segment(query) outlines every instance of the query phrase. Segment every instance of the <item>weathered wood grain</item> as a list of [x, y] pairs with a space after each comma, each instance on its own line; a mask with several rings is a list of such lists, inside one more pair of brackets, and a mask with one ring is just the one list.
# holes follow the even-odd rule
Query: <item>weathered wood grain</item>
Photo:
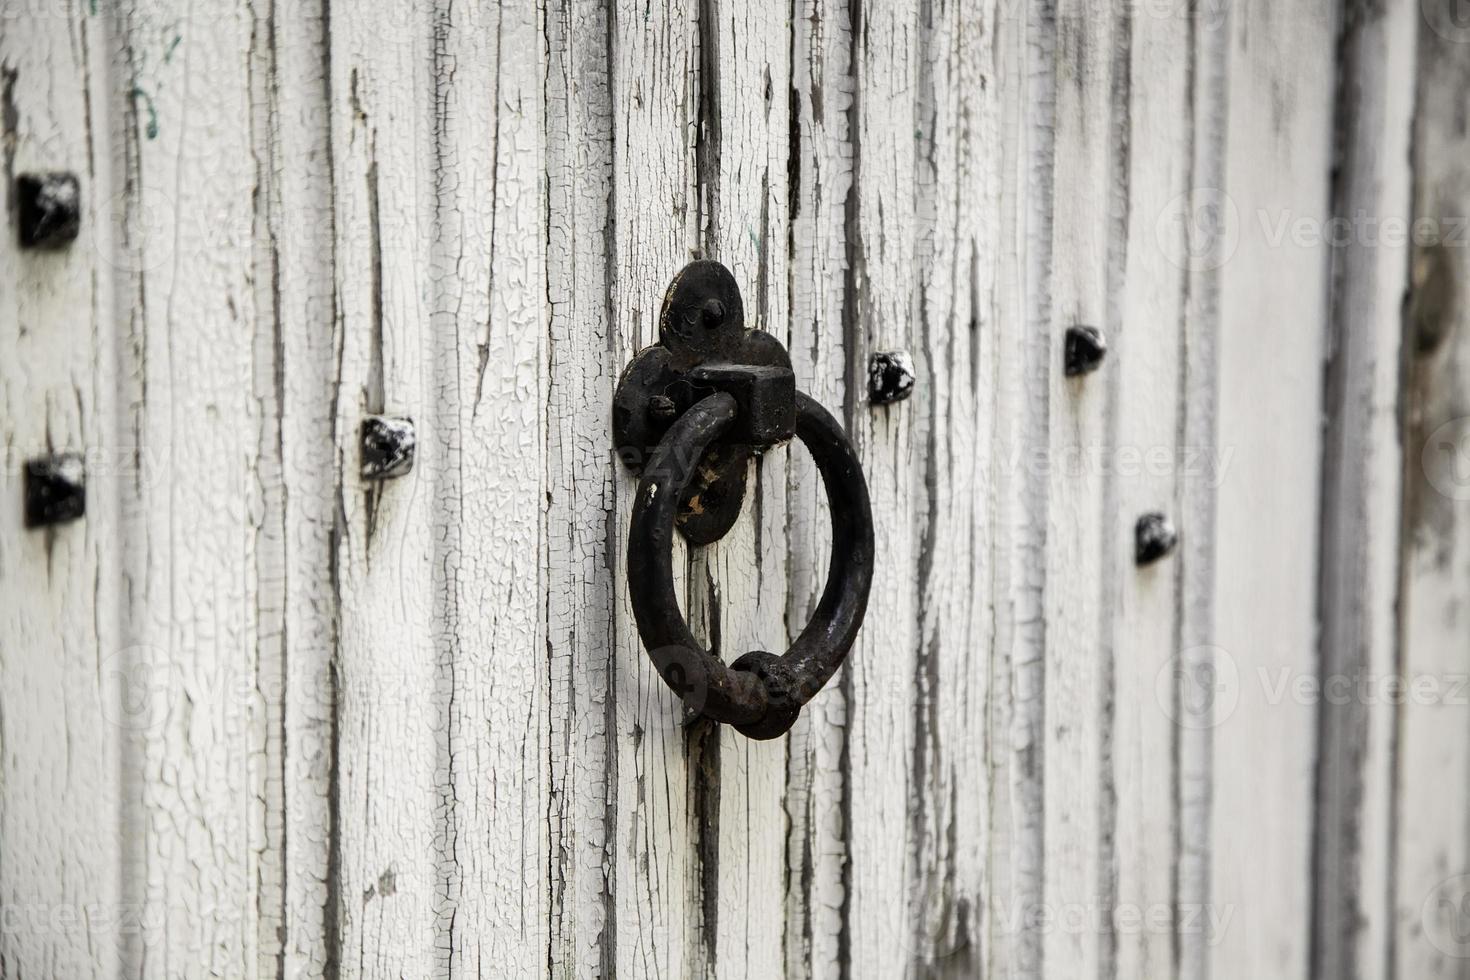
[[1470, 81], [1470, 36], [1448, 5], [1424, 4], [1417, 10], [1417, 84], [1413, 138], [1413, 188], [1410, 287], [1404, 322], [1404, 373], [1400, 398], [1403, 478], [1397, 670], [1406, 686], [1397, 729], [1392, 898], [1394, 919], [1388, 971], [1394, 976], [1465, 976], [1470, 950], [1466, 942], [1470, 887], [1470, 840], [1464, 815], [1470, 811], [1470, 752], [1466, 684], [1470, 671], [1467, 614], [1470, 579], [1469, 469], [1470, 431], [1470, 320], [1464, 298], [1470, 260], [1465, 223], [1470, 214], [1470, 181], [1464, 167], [1467, 149], [1463, 94]]
[[[436, 356], [450, 340], [433, 335], [430, 251], [436, 217], [433, 6], [414, 2], [379, 18], [372, 4], [333, 3], [328, 46], [334, 207], [334, 262], [338, 370], [334, 462], [338, 484], [334, 574], [339, 604], [334, 867], [336, 968], [340, 976], [441, 975], [453, 952], [447, 938], [443, 822], [454, 819], [447, 739], [453, 659], [441, 646], [448, 611], [441, 571], [446, 541], [434, 533], [442, 521], [445, 451], [453, 426], [440, 412]], [[360, 428], [365, 414], [411, 415], [417, 432], [417, 460], [411, 474], [380, 484], [360, 479]]]
[[[609, 519], [616, 620], [609, 692], [614, 716], [609, 768], [612, 836], [611, 971], [624, 976], [693, 975], [705, 972], [699, 880], [698, 829], [693, 820], [696, 777], [690, 764], [692, 741], [702, 736], [699, 726], [686, 726], [683, 703], [669, 690], [646, 655], [633, 624], [626, 575], [626, 545], [634, 478], [620, 467], [613, 474], [616, 504]], [[659, 312], [665, 287], [697, 248], [700, 220], [695, 150], [698, 134], [698, 10], [694, 5], [664, 6], [620, 0], [610, 6], [609, 51], [612, 110], [612, 176], [609, 327], [610, 373], [617, 374], [638, 349], [657, 341]], [[674, 568], [684, 567], [685, 556], [676, 548]]]
[[1209, 973], [1216, 976], [1301, 976], [1307, 971], [1310, 940], [1310, 866], [1317, 704], [1294, 693], [1316, 675], [1316, 607], [1323, 360], [1329, 254], [1321, 238], [1277, 235], [1283, 221], [1321, 229], [1330, 215], [1328, 175], [1332, 152], [1333, 60], [1337, 10], [1328, 3], [1230, 9], [1223, 143], [1225, 238], [1218, 274], [1216, 445], [1231, 458], [1216, 497], [1213, 551], [1213, 638], [1221, 673], [1213, 707], [1209, 913], [1230, 919], [1222, 934], [1209, 937]]
[[436, 904], [451, 975], [527, 975], [544, 968], [548, 945], [547, 827], [548, 703], [542, 621], [544, 472], [546, 379], [543, 111], [544, 66], [542, 17], [535, 6], [445, 4], [436, 8], [432, 24], [434, 80], [433, 160], [434, 230], [428, 273], [434, 288], [430, 309], [437, 445], [428, 447], [436, 460], [434, 554], [439, 707], [445, 713], [447, 743], [440, 751], [438, 858], [442, 882]]
[[1107, 4], [1061, 2], [1038, 18], [1032, 42], [1043, 52], [1036, 124], [1044, 171], [1033, 203], [1043, 223], [1030, 289], [1037, 329], [1047, 342], [1047, 362], [1033, 383], [1046, 385], [1048, 440], [1045, 470], [1047, 509], [1044, 582], [1043, 825], [1044, 896], [1051, 925], [1043, 934], [1042, 965], [1045, 975], [1096, 975], [1104, 970], [1106, 932], [1093, 910], [1107, 908], [1105, 835], [1111, 816], [1106, 779], [1109, 767], [1103, 582], [1127, 571], [1116, 567], [1112, 517], [1104, 511], [1110, 477], [1096, 461], [1111, 422], [1108, 376], [1067, 378], [1062, 370], [1066, 331], [1075, 325], [1105, 325], [1110, 307], [1109, 272], [1120, 244], [1113, 215], [1122, 178], [1114, 150], [1117, 129], [1112, 97], [1127, 56], [1127, 22]]
[[[787, 27], [789, 0], [709, 1], [698, 6], [699, 104], [696, 161], [699, 192], [701, 254], [729, 266], [742, 292], [747, 326], [768, 331], [789, 343], [788, 196], [790, 37]], [[786, 746], [783, 741], [752, 742], [726, 725], [693, 734], [694, 819], [699, 839], [701, 940], [706, 976], [764, 978], [782, 975], [782, 947], [771, 940], [784, 927], [785, 825]], [[803, 623], [787, 623], [786, 488], [788, 454], [803, 452], [798, 445], [766, 452], [751, 468], [741, 518], [724, 539], [708, 548], [689, 552], [690, 626], [729, 663], [750, 649], [782, 653]]]
[[863, 399], [867, 360], [875, 352], [915, 351], [921, 282], [918, 249], [918, 89], [921, 34], [917, 2], [852, 6], [854, 97], [850, 127], [853, 179], [844, 217], [848, 263], [845, 271], [843, 321], [847, 334], [849, 430], [866, 475], [871, 496], [877, 556], [867, 618], [842, 675], [847, 698], [846, 791], [850, 802], [846, 818], [849, 889], [845, 907], [848, 963], [879, 976], [901, 975], [912, 957], [914, 868], [910, 828], [910, 782], [915, 740], [916, 678], [919, 671], [916, 574], [919, 566], [915, 505], [921, 498], [921, 461], [914, 435], [916, 409], [909, 400], [882, 407]]
[[[92, 467], [86, 520], [47, 531], [0, 525], [0, 975], [426, 976], [1414, 977], [1462, 974], [1466, 839], [1464, 438], [1464, 250], [1463, 103], [1470, 38], [1433, 3], [1250, 5], [818, 0], [509, 4], [131, 0], [0, 12], [0, 146], [7, 172], [67, 167], [83, 173], [84, 239], [60, 254], [0, 247], [0, 401], [12, 514], [26, 457], [79, 447]], [[689, 714], [651, 666], [632, 623], [625, 569], [632, 478], [612, 454], [609, 403], [621, 367], [650, 342], [669, 277], [701, 254], [733, 268], [751, 323], [788, 343], [799, 382], [853, 433], [872, 491], [880, 560], [868, 619], [847, 667], [785, 740], [758, 744]], [[808, 456], [795, 445], [759, 459], [739, 524], [717, 547], [674, 555], [691, 624], [721, 657], [783, 648], [805, 623], [828, 574], [828, 505]], [[414, 473], [379, 485], [358, 476], [360, 422], [373, 412], [412, 415], [420, 438]], [[915, 355], [915, 396], [886, 408], [866, 401], [868, 355], [901, 348]], [[1133, 566], [1133, 522], [1152, 509], [1174, 518], [1183, 540], [1162, 563]], [[1065, 329], [1100, 325], [1112, 348], [1099, 374], [1062, 376]], [[1353, 217], [1395, 218], [1412, 209], [1439, 238], [1368, 242]], [[1366, 676], [1369, 692], [1337, 703], [1313, 683]], [[1375, 682], [1397, 677], [1435, 692], [1395, 704]]]
[[134, 676], [147, 676], [153, 709], [126, 748], [122, 768], [126, 794], [137, 803], [125, 820], [124, 904], [138, 903], [157, 918], [157, 926], [131, 939], [139, 972], [168, 976], [194, 972], [245, 973], [259, 963], [257, 917], [263, 832], [258, 726], [265, 720], [256, 693], [259, 640], [256, 512], [260, 406], [255, 397], [257, 315], [252, 271], [257, 179], [251, 119], [253, 13], [246, 4], [218, 4], [205, 11], [179, 2], [139, 2], [112, 10], [116, 59], [111, 67], [120, 232], [116, 250], [116, 294], [123, 337], [121, 411], [135, 443], [163, 455], [158, 477], [140, 484], [124, 501], [122, 622]]
[[[1108, 663], [1104, 713], [1110, 724], [1103, 836], [1103, 870], [1109, 910], [1102, 958], [1111, 977], [1165, 977], [1174, 974], [1175, 932], [1195, 928], [1198, 921], [1175, 894], [1179, 813], [1174, 781], [1181, 718], [1175, 705], [1183, 549], [1149, 567], [1135, 569], [1135, 523], [1142, 514], [1161, 511], [1179, 528], [1185, 485], [1210, 493], [1219, 477], [1212, 460], [1182, 440], [1183, 405], [1197, 396], [1184, 387], [1188, 273], [1186, 228], [1172, 218], [1171, 209], [1188, 191], [1193, 118], [1188, 85], [1193, 59], [1190, 18], [1182, 7], [1163, 17], [1143, 9], [1120, 25], [1119, 63], [1112, 88], [1111, 114], [1114, 178], [1111, 191], [1107, 379], [1110, 401], [1106, 459], [1111, 483], [1105, 521], [1104, 559], [1114, 572], [1103, 601], [1105, 655]], [[1187, 539], [1201, 529], [1191, 523], [1180, 531]]]
[[989, 616], [992, 529], [987, 505], [995, 462], [990, 417], [995, 324], [989, 313], [996, 289], [995, 257], [1002, 246], [992, 216], [1002, 175], [998, 160], [986, 152], [996, 142], [1003, 93], [1016, 91], [996, 73], [990, 37], [995, 9], [943, 3], [921, 6], [918, 75], [917, 261], [920, 283], [916, 344], [924, 370], [911, 401], [923, 492], [913, 502], [916, 515], [918, 635], [913, 753], [909, 790], [914, 882], [909, 899], [912, 930], [908, 943], [912, 974], [942, 977], [981, 976], [988, 943], [983, 933], [990, 832], [989, 701], [998, 694], [991, 689], [992, 641]]
[[[1232, 38], [1227, 7], [1200, 7], [1191, 19], [1189, 87], [1190, 146], [1187, 194], [1171, 200], [1161, 219], [1160, 249], [1173, 249], [1187, 272], [1180, 371], [1179, 431], [1184, 450], [1218, 462], [1234, 451], [1219, 439], [1220, 266], [1232, 255], [1224, 206], [1226, 54]], [[1215, 631], [1215, 567], [1217, 495], [1223, 473], [1210, 480], [1183, 480], [1179, 482], [1181, 539], [1179, 545], [1178, 650], [1159, 699], [1167, 699], [1177, 726], [1175, 872], [1175, 914], [1207, 915], [1214, 910], [1211, 896], [1212, 752], [1217, 703], [1226, 704], [1219, 682], [1228, 663], [1218, 653]], [[1182, 923], [1174, 931], [1174, 951], [1180, 980], [1202, 980], [1209, 975], [1210, 933], [1202, 928], [1186, 929]]]
[[[789, 273], [790, 313], [788, 348], [802, 388], [850, 427], [854, 405], [862, 398], [861, 373], [852, 370], [844, 309], [850, 257], [844, 235], [854, 172], [851, 139], [854, 92], [852, 27], [846, 4], [804, 0], [795, 7], [792, 20], [791, 141]], [[805, 708], [787, 739], [786, 919], [783, 934], [786, 975], [793, 977], [837, 977], [849, 959], [850, 938], [845, 915], [850, 887], [847, 847], [850, 801], [845, 769], [849, 696], [845, 670]], [[824, 589], [830, 556], [830, 536], [825, 496], [811, 459], [799, 449], [789, 455], [787, 546], [790, 550], [787, 618], [793, 630], [806, 622]]]
[[1337, 161], [1332, 212], [1339, 230], [1332, 244], [1333, 277], [1324, 384], [1324, 435], [1321, 507], [1319, 674], [1325, 690], [1320, 705], [1313, 894], [1312, 976], [1319, 977], [1387, 978], [1391, 976], [1393, 757], [1399, 709], [1385, 687], [1397, 671], [1402, 456], [1398, 421], [1403, 302], [1408, 286], [1412, 119], [1419, 5], [1401, 2], [1377, 6], [1350, 4], [1345, 7], [1337, 95]]
[[548, 184], [547, 293], [549, 328], [545, 601], [551, 708], [549, 723], [550, 936], [548, 959], [552, 975], [588, 979], [612, 975], [618, 942], [616, 912], [610, 888], [616, 821], [613, 683], [618, 644], [637, 643], [626, 618], [619, 622], [613, 609], [622, 547], [615, 537], [617, 463], [612, 457], [610, 399], [620, 368], [612, 349], [621, 332], [611, 318], [612, 109], [607, 44], [610, 9], [596, 0], [547, 7], [546, 167]]
[[263, 716], [256, 735], [262, 832], [258, 975], [302, 977], [322, 974], [336, 956], [331, 874], [334, 825], [332, 790], [335, 706], [332, 666], [338, 610], [332, 578], [337, 476], [332, 465], [337, 367], [334, 307], [332, 188], [327, 66], [321, 55], [328, 28], [322, 4], [278, 3], [256, 9], [251, 71], [256, 157], [254, 396], [260, 401], [257, 538], [259, 656], [256, 687]]
[[[43, 15], [5, 16], [0, 34], [0, 160], [3, 164], [5, 233], [0, 239], [0, 437], [5, 451], [0, 529], [0, 918], [0, 975], [105, 978], [136, 968], [131, 936], [145, 930], [147, 908], [124, 890], [121, 864], [130, 842], [123, 837], [125, 735], [147, 717], [122, 710], [151, 692], [146, 663], [132, 671], [133, 652], [119, 625], [124, 583], [120, 573], [121, 501], [160, 473], [117, 414], [117, 326], [111, 293], [112, 201], [110, 138], [104, 120], [109, 107], [106, 19], [92, 16], [80, 2], [50, 5]], [[80, 180], [81, 237], [61, 251], [21, 250], [17, 237], [17, 174], [71, 170]], [[83, 454], [88, 481], [85, 518], [61, 526], [27, 529], [21, 523], [25, 463], [54, 451]]]
[[1054, 147], [1054, 5], [1011, 7], [997, 19], [994, 39], [1002, 121], [996, 144], [1002, 175], [993, 222], [999, 227], [997, 286], [990, 310], [995, 351], [990, 378], [994, 442], [993, 491], [990, 504], [993, 574], [990, 602], [993, 635], [990, 712], [991, 838], [985, 935], [990, 944], [989, 961], [995, 971], [1011, 977], [1038, 977], [1042, 968], [1044, 896], [1044, 695], [1046, 538], [1047, 534], [1048, 397], [1053, 349], [1045, 290], [1052, 220], [1050, 201]]

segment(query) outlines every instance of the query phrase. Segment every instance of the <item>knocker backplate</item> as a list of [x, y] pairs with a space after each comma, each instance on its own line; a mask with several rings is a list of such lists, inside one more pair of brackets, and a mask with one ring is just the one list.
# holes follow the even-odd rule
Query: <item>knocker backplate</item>
[[613, 400], [613, 437], [621, 463], [640, 476], [673, 421], [706, 396], [729, 389], [742, 403], [742, 420], [729, 436], [712, 445], [701, 459], [694, 479], [681, 496], [676, 526], [691, 545], [707, 545], [724, 536], [740, 516], [751, 458], [758, 452], [790, 437], [794, 416], [794, 400], [783, 393], [795, 386], [788, 354], [773, 336], [745, 328], [743, 302], [732, 274], [717, 262], [699, 261], [686, 266], [666, 291], [660, 317], [660, 342], [641, 351], [625, 368]]

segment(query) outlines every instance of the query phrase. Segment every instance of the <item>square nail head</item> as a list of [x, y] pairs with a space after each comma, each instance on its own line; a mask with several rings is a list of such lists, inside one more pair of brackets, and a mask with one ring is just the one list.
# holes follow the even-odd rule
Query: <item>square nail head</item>
[[48, 249], [60, 248], [72, 243], [79, 235], [81, 200], [79, 181], [74, 174], [65, 172], [19, 174], [16, 178], [20, 243], [22, 247]]
[[870, 403], [876, 405], [888, 405], [907, 399], [914, 392], [915, 374], [912, 357], [907, 351], [874, 352], [869, 359], [868, 393]]
[[413, 420], [407, 417], [373, 415], [365, 418], [362, 425], [360, 475], [364, 480], [382, 480], [400, 477], [410, 472], [414, 464], [416, 448], [416, 437]]
[[70, 521], [83, 517], [85, 510], [85, 470], [82, 455], [74, 453], [56, 453], [27, 461], [25, 471], [25, 524], [29, 527], [44, 527]]

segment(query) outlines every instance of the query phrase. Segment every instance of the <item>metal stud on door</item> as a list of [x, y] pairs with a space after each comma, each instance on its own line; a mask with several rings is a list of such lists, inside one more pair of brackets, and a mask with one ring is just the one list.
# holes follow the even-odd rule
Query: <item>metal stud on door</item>
[[[735, 725], [741, 733], [758, 740], [779, 737], [793, 725], [801, 709], [838, 670], [851, 647], [865, 613], [873, 573], [874, 539], [868, 490], [856, 454], [842, 429], [824, 408], [797, 389], [788, 354], [774, 336], [745, 328], [741, 296], [729, 269], [711, 260], [686, 265], [667, 290], [660, 319], [660, 343], [639, 353], [624, 371], [614, 398], [614, 435], [622, 462], [641, 475], [629, 533], [627, 567], [633, 610], [643, 642], [665, 682], [703, 716]], [[693, 636], [679, 609], [674, 589], [671, 551], [675, 526], [693, 544], [707, 544], [723, 536], [738, 517], [744, 494], [747, 463], [751, 456], [788, 440], [794, 435], [808, 448], [826, 485], [834, 543], [827, 582], [814, 615], [784, 656], [753, 650], [728, 665], [705, 650]]]

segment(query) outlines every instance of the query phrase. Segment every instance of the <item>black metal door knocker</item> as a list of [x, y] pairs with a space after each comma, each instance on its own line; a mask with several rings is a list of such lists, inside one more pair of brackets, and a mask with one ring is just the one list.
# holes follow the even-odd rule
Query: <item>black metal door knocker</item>
[[[822, 406], [796, 388], [789, 356], [775, 336], [745, 328], [742, 299], [731, 272], [716, 261], [695, 261], [678, 273], [665, 295], [660, 322], [660, 343], [641, 351], [624, 370], [614, 397], [613, 430], [621, 461], [640, 476], [628, 540], [627, 571], [634, 614], [644, 644], [665, 682], [695, 711], [756, 739], [776, 738], [790, 729], [801, 709], [835, 673], [851, 648], [864, 616], [873, 575], [874, 541], [870, 502], [862, 470], [844, 431]], [[738, 518], [745, 490], [747, 463], [751, 456], [788, 440], [794, 435], [807, 447], [825, 484], [831, 516], [833, 543], [827, 583], [812, 618], [784, 656], [752, 650], [728, 666], [698, 644], [679, 610], [671, 565], [675, 526], [693, 546], [720, 539]]]

